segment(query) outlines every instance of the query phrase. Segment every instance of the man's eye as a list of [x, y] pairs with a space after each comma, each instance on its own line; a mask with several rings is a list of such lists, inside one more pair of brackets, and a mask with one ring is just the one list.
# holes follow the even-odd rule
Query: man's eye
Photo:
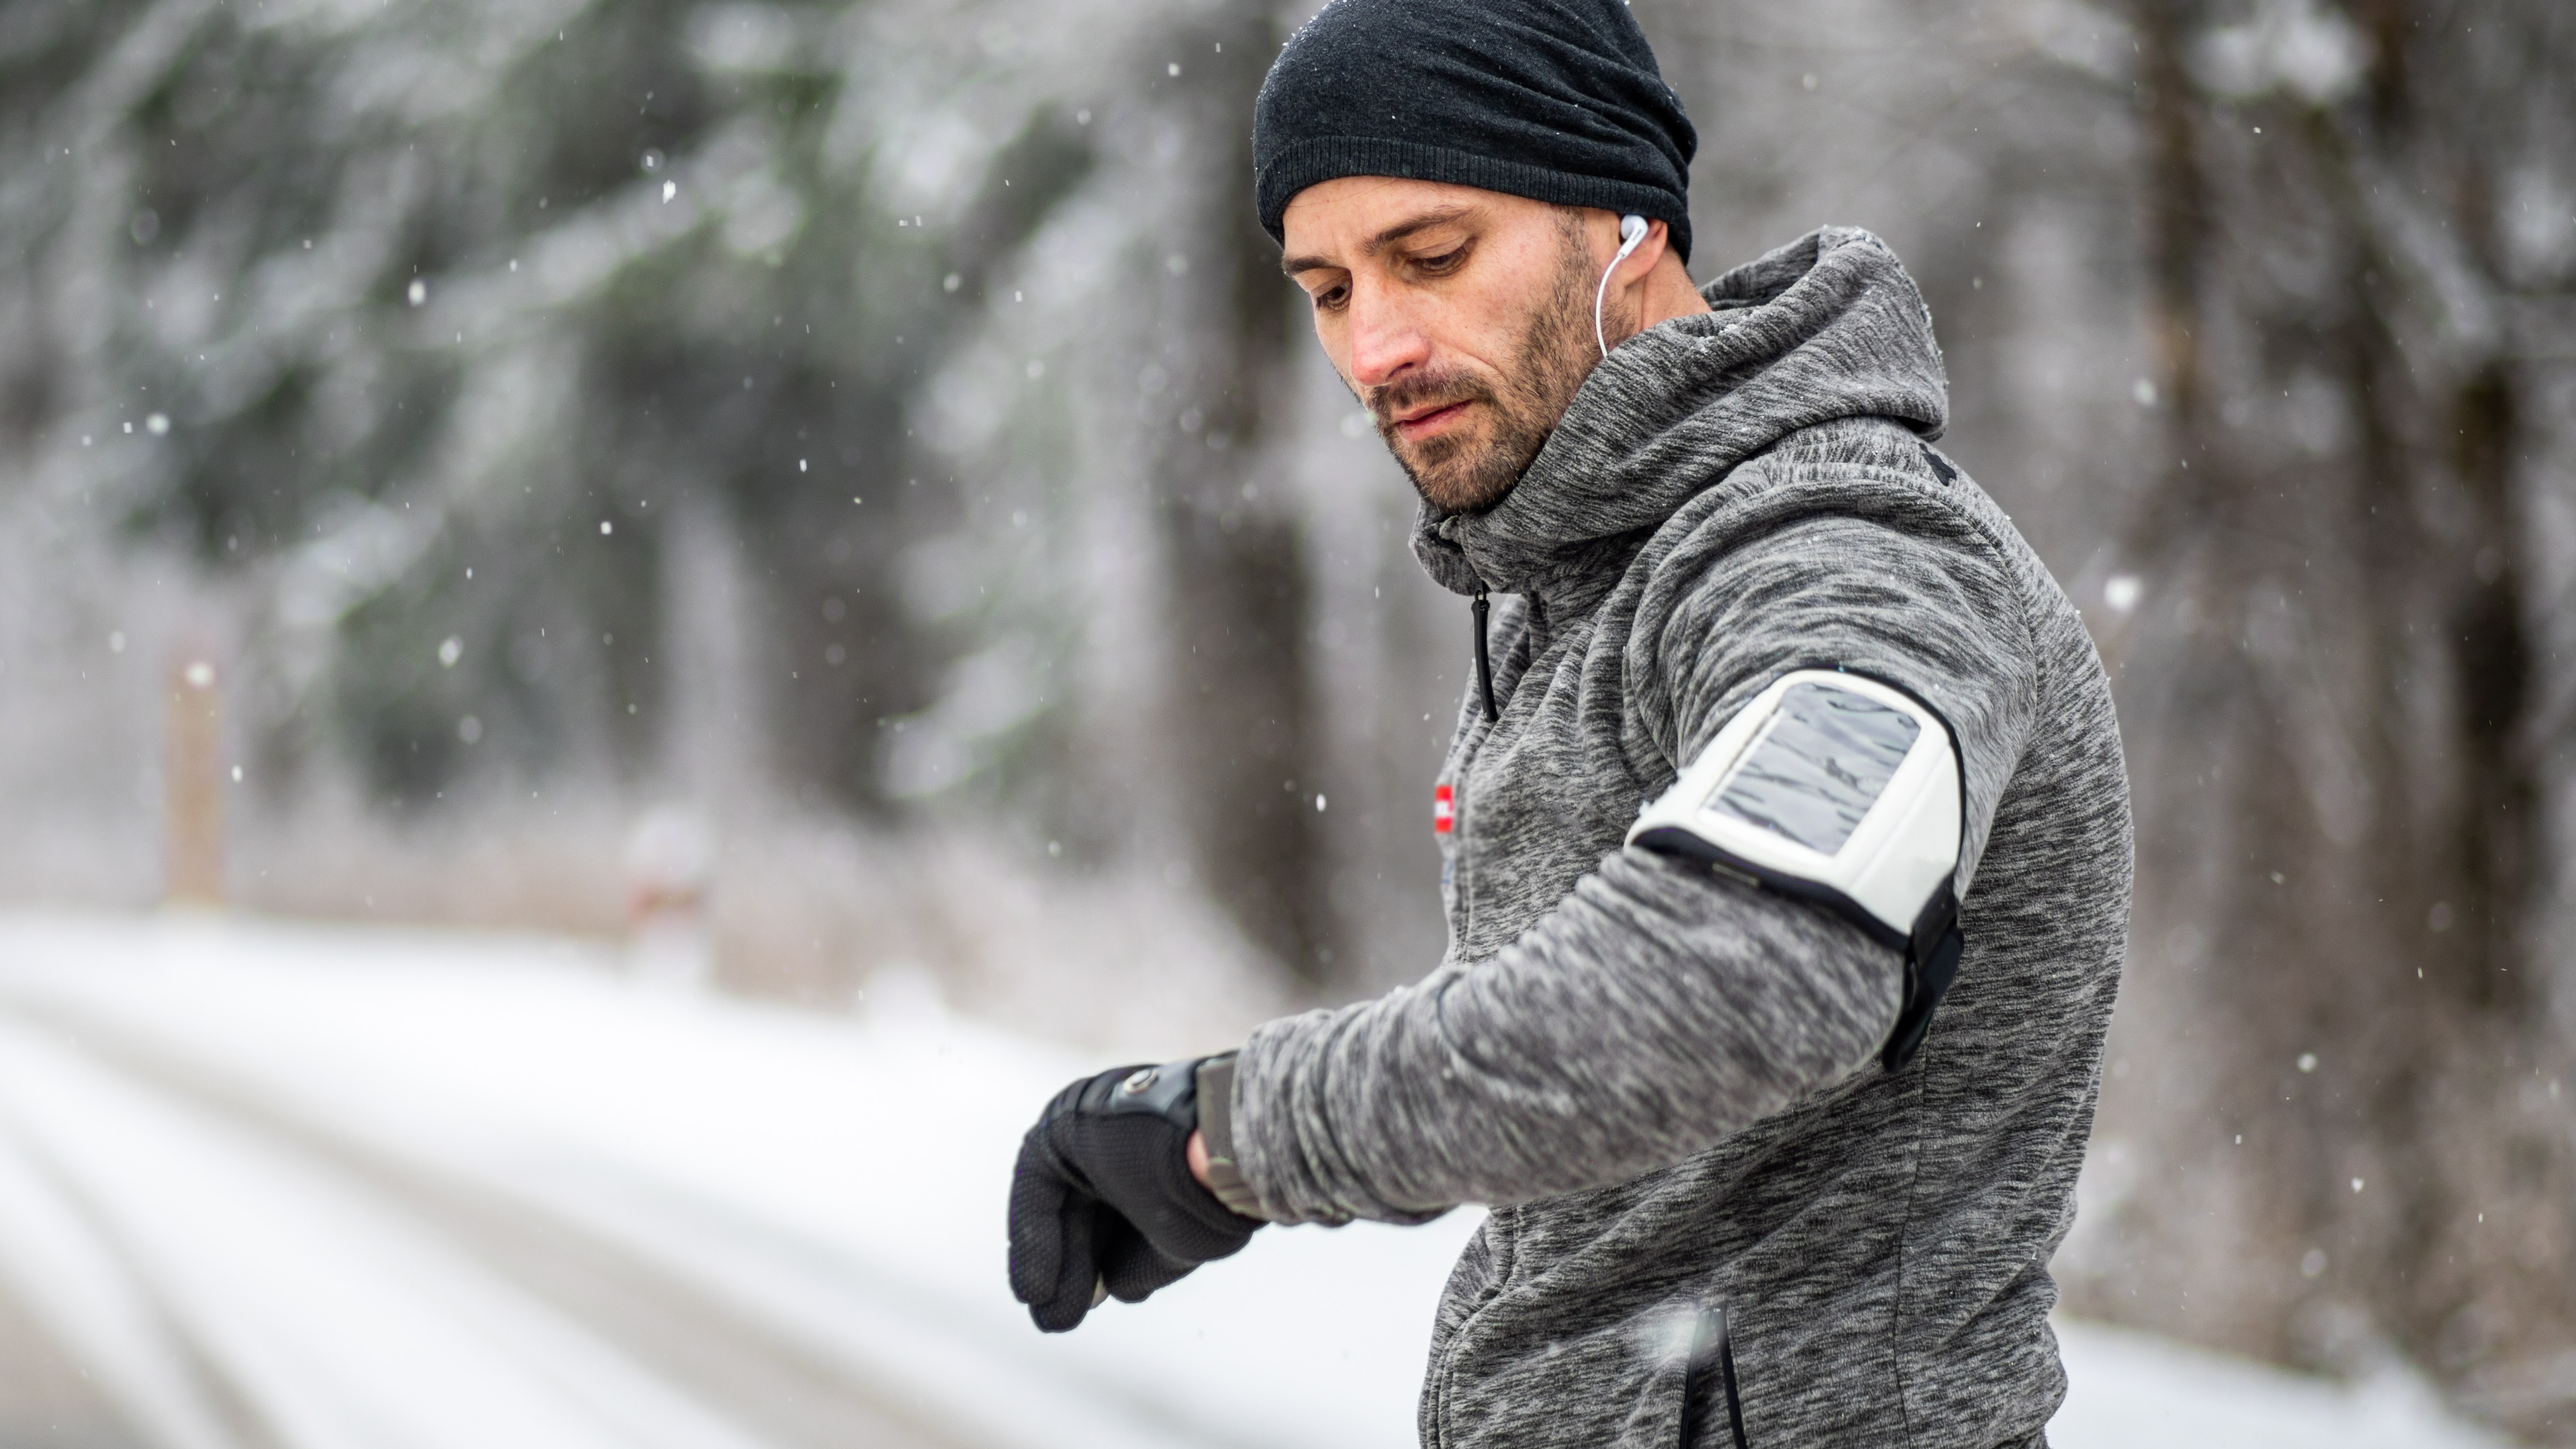
[[1339, 310], [1348, 299], [1348, 285], [1338, 285], [1321, 292], [1315, 293], [1312, 298], [1314, 306], [1320, 310]]
[[1464, 262], [1468, 251], [1468, 247], [1462, 246], [1440, 255], [1418, 259], [1416, 264], [1421, 270], [1436, 275], [1445, 274], [1454, 270]]

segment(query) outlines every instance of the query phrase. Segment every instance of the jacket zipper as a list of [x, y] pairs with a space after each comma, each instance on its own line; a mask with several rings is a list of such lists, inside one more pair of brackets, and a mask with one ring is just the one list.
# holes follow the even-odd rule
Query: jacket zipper
[[1498, 713], [1493, 692], [1488, 643], [1488, 622], [1490, 606], [1486, 587], [1480, 582], [1473, 593], [1471, 607], [1474, 629], [1474, 656], [1484, 715], [1489, 723], [1498, 721]]
[[1680, 1449], [1699, 1449], [1692, 1412], [1704, 1374], [1713, 1367], [1719, 1376], [1733, 1449], [1750, 1449], [1742, 1415], [1737, 1376], [1731, 1350], [1731, 1331], [1726, 1307], [1703, 1302], [1699, 1305], [1697, 1326], [1682, 1395]]

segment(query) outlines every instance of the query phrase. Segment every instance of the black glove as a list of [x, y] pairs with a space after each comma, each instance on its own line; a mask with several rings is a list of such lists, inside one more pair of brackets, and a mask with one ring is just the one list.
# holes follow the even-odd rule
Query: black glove
[[1238, 1252], [1262, 1222], [1231, 1211], [1191, 1176], [1185, 1144], [1197, 1126], [1196, 1061], [1165, 1065], [1121, 1068], [1072, 1084], [1054, 1098], [1025, 1138], [1015, 1172], [1009, 1211], [1009, 1273], [1013, 1291], [1043, 1332], [1068, 1332], [1096, 1305], [1098, 1288], [1132, 1304], [1185, 1275], [1199, 1264]]

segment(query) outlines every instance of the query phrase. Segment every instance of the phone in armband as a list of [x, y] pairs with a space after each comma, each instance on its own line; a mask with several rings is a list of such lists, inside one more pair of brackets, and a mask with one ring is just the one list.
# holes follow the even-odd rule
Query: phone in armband
[[1661, 797], [1647, 804], [1625, 838], [1631, 844], [1706, 862], [1716, 870], [1771, 890], [1817, 902], [1905, 955], [1905, 992], [1896, 1026], [1881, 1054], [1887, 1071], [1901, 1070], [1920, 1046], [1964, 949], [1955, 893], [1963, 821], [1961, 769], [1953, 734], [1938, 714], [1904, 691], [1870, 677], [1831, 669], [1803, 669], [1782, 675], [1739, 711]]

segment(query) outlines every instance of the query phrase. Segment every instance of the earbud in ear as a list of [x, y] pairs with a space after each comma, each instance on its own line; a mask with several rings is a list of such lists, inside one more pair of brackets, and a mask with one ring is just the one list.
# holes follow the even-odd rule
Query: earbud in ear
[[1603, 310], [1608, 282], [1618, 266], [1628, 258], [1643, 241], [1647, 233], [1647, 220], [1638, 214], [1622, 216], [1620, 223], [1621, 246], [1603, 275], [1596, 292], [1595, 320], [1596, 324], [1596, 343], [1605, 359], [1608, 353], [1603, 323]]

